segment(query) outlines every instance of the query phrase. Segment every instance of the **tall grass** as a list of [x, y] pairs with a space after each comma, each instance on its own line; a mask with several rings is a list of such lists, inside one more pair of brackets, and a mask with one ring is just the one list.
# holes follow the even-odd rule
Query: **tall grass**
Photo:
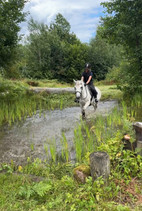
[[9, 100], [9, 102], [5, 101], [6, 100], [1, 100], [0, 105], [0, 125], [2, 125], [4, 123], [9, 123], [10, 125], [17, 120], [21, 120], [23, 118], [21, 117], [26, 118], [27, 116], [31, 116], [36, 113], [37, 109], [40, 109], [40, 113], [42, 110], [42, 103], [41, 99], [36, 98], [35, 96], [30, 96], [26, 95], [22, 97], [18, 97], [20, 98], [13, 101], [14, 100]]
[[[125, 133], [129, 133], [131, 137], [132, 142], [134, 141], [135, 137], [132, 125], [132, 122], [135, 121], [134, 117], [137, 118], [137, 113], [138, 109], [142, 109], [142, 97], [138, 95], [139, 96], [135, 96], [129, 105], [125, 102], [122, 102], [120, 106], [119, 107], [115, 107], [111, 113], [107, 116], [103, 117], [101, 116], [97, 116], [95, 120], [94, 119], [91, 125], [84, 122], [79, 125], [78, 128], [75, 129], [74, 134], [74, 142], [76, 153], [76, 158], [78, 162], [81, 162], [83, 158], [88, 152], [90, 153], [98, 150], [100, 145], [108, 143], [109, 141], [110, 140], [114, 138], [119, 134], [120, 139], [122, 139]], [[141, 115], [141, 119], [142, 121], [142, 117]]]
[[7, 123], [11, 125], [14, 121], [20, 120], [20, 121], [28, 116], [32, 116], [32, 115], [36, 114], [37, 110], [39, 110], [39, 114], [40, 116], [44, 109], [53, 110], [56, 108], [60, 108], [61, 110], [66, 107], [70, 105], [74, 105], [74, 96], [75, 95], [66, 93], [67, 94], [59, 94], [61, 95], [54, 94], [42, 93], [36, 94], [29, 92], [27, 87], [23, 86], [23, 84], [6, 81], [4, 82], [0, 80], [0, 125]]
[[67, 163], [69, 160], [69, 151], [68, 142], [66, 137], [64, 133], [62, 133], [61, 146], [62, 144], [61, 148], [62, 146], [62, 154], [61, 152], [62, 156], [62, 159], [66, 161]]

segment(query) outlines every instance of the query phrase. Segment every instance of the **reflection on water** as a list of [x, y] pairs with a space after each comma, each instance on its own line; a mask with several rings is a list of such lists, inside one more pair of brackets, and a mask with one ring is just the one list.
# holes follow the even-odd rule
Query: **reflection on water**
[[[61, 152], [61, 145], [60, 140], [62, 136], [62, 133], [64, 133], [67, 139], [70, 150], [70, 152], [73, 148], [73, 144], [74, 130], [77, 124], [80, 120], [80, 107], [72, 107], [61, 110], [46, 111], [41, 115], [37, 114], [32, 117], [27, 118], [24, 122], [20, 122], [16, 123], [11, 127], [5, 127], [1, 128], [0, 133], [0, 162], [5, 162], [9, 163], [12, 159], [16, 164], [22, 164], [27, 161], [27, 157], [33, 157], [33, 158], [37, 157], [43, 159], [47, 159], [46, 155], [45, 148], [55, 140], [56, 144], [57, 152]], [[104, 102], [100, 102], [97, 110], [94, 114], [93, 107], [89, 107], [87, 110], [87, 118], [100, 114], [104, 115], [111, 111], [113, 107], [117, 106], [117, 101], [108, 101]], [[71, 153], [71, 159], [73, 159], [75, 155], [73, 150]]]

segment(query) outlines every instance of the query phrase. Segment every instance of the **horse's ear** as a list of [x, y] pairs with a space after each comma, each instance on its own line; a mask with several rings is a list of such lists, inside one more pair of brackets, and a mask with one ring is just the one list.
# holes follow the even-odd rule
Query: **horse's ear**
[[76, 80], [73, 79], [74, 83], [76, 83]]

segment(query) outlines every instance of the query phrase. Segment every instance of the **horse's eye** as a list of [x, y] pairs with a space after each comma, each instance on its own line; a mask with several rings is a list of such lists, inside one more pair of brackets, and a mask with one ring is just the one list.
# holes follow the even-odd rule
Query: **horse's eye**
[[80, 88], [83, 89], [83, 87]]

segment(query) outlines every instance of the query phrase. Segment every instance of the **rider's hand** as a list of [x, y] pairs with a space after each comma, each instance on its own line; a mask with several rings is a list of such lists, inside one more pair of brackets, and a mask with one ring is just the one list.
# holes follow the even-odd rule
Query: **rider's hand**
[[84, 83], [84, 87], [85, 86], [88, 84]]

